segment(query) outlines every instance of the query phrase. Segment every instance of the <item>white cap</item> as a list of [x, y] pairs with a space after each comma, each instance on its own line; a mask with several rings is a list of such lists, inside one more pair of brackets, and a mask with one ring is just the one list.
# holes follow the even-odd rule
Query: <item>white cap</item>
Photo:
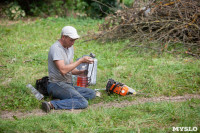
[[61, 33], [61, 37], [63, 35], [68, 36], [73, 39], [78, 39], [80, 37], [77, 32], [77, 31], [74, 27], [70, 26], [66, 26], [64, 27], [63, 28]]

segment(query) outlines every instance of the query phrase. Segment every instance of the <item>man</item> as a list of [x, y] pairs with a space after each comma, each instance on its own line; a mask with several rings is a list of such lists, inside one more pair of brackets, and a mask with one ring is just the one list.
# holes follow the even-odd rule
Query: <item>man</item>
[[61, 38], [53, 44], [50, 48], [48, 56], [48, 65], [49, 79], [49, 83], [47, 88], [48, 94], [54, 98], [59, 99], [61, 100], [53, 100], [49, 102], [46, 102], [46, 101], [42, 103], [42, 109], [46, 112], [48, 113], [51, 109], [80, 109], [87, 108], [88, 104], [87, 100], [95, 98], [96, 94], [94, 90], [87, 88], [80, 87], [76, 86], [73, 85], [72, 80], [72, 74], [75, 75], [80, 75], [85, 73], [85, 70], [79, 71], [79, 70], [75, 68], [80, 65], [82, 63], [93, 63], [94, 61], [91, 57], [87, 56], [85, 56], [77, 61], [73, 63], [74, 53], [73, 45], [75, 41], [75, 40], [79, 38], [79, 36], [75, 28], [71, 26], [65, 26], [62, 30], [61, 34]]

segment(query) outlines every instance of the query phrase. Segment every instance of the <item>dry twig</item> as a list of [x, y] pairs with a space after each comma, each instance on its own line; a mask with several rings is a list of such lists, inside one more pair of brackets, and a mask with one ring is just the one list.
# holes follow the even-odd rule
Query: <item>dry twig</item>
[[[105, 22], [100, 26], [100, 33], [92, 36], [94, 38], [103, 41], [123, 39], [127, 39], [140, 42], [147, 41], [155, 41], [162, 42], [162, 44], [169, 43], [167, 42], [174, 43], [178, 43], [176, 42], [182, 43], [184, 47], [188, 48], [189, 51], [185, 53], [190, 53], [190, 55], [195, 55], [200, 56], [200, 4], [199, 0], [165, 0], [157, 2], [153, 1], [149, 1], [150, 4], [146, 4], [142, 9], [139, 1], [134, 3], [133, 8], [127, 8], [123, 10], [118, 10], [115, 14], [111, 14], [105, 18]], [[160, 47], [162, 50], [163, 48], [161, 45]]]

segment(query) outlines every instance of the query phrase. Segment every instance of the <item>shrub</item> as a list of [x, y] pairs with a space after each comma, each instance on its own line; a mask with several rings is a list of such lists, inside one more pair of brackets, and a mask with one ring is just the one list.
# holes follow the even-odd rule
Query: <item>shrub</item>
[[25, 15], [26, 15], [24, 10], [22, 10], [20, 6], [17, 4], [19, 3], [13, 2], [9, 4], [4, 10], [5, 16], [10, 19], [14, 20], [25, 17]]
[[114, 12], [118, 7], [119, 9], [119, 6], [117, 0], [100, 0], [96, 1], [92, 0], [82, 0], [85, 1], [88, 5], [87, 10], [86, 10], [88, 15], [91, 17], [96, 18], [100, 18], [104, 17], [108, 14]]
[[62, 17], [64, 17], [74, 15], [81, 16], [85, 16], [86, 13], [85, 12], [87, 5], [88, 7], [87, 3], [81, 0], [68, 1], [66, 0], [43, 0], [45, 1], [36, 2], [32, 2], [30, 5], [30, 9], [29, 14], [35, 16], [49, 16], [56, 15]]
[[[108, 14], [112, 13], [114, 11], [119, 8], [119, 4], [118, 4], [117, 0], [70, 0], [72, 1], [66, 0], [17, 0], [7, 0], [0, 4], [6, 4], [8, 5], [5, 11], [6, 16], [11, 19], [16, 19], [26, 16], [24, 15], [36, 16], [45, 17], [54, 15], [62, 17], [70, 16], [74, 16], [83, 17], [88, 16], [94, 18], [100, 18], [104, 17]], [[7, 4], [10, 3], [12, 4]]]

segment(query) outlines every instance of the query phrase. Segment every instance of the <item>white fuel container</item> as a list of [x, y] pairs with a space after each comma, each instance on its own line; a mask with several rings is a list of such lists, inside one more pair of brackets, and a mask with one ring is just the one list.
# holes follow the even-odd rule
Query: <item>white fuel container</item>
[[88, 69], [88, 75], [87, 73], [88, 80], [88, 84], [91, 85], [95, 85], [96, 84], [97, 70], [97, 60], [98, 59], [94, 58], [94, 63], [93, 64], [89, 64]]
[[[87, 85], [94, 85], [96, 84], [97, 74], [97, 59], [96, 59], [94, 54], [90, 53], [90, 55], [88, 55], [94, 59], [94, 63], [91, 64], [85, 63], [80, 64], [77, 68], [79, 70], [87, 70], [87, 74], [84, 76], [77, 76], [77, 86], [83, 87], [87, 87]], [[84, 80], [80, 80], [82, 79], [84, 78]], [[86, 77], [86, 81], [85, 79]]]

